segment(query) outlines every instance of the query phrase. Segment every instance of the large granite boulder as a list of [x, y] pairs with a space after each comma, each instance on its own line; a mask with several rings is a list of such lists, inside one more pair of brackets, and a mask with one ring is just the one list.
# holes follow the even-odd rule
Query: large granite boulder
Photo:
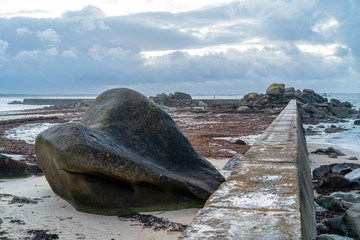
[[160, 93], [162, 94], [157, 94], [156, 96], [152, 98], [153, 101], [159, 104], [161, 104], [165, 105], [169, 104], [170, 100], [170, 97], [164, 93]]
[[197, 153], [170, 116], [152, 101], [139, 93], [129, 89], [121, 88], [107, 91], [98, 96], [88, 109], [81, 122], [60, 124], [41, 133], [36, 140], [36, 151], [38, 164], [43, 170], [50, 185], [55, 193], [69, 202], [78, 210], [93, 213], [111, 215], [128, 213], [136, 211], [148, 211], [176, 209], [190, 207], [200, 207], [225, 179], [210, 163]]
[[0, 178], [4, 178], [21, 177], [28, 176], [29, 174], [29, 167], [25, 163], [11, 159], [11, 158], [6, 156], [2, 154], [0, 154]]
[[266, 91], [266, 95], [268, 95], [278, 97], [283, 96], [285, 91], [285, 85], [283, 84], [278, 84], [274, 83], [272, 84], [268, 87]]
[[192, 99], [191, 95], [186, 93], [180, 92], [174, 92], [174, 99]]

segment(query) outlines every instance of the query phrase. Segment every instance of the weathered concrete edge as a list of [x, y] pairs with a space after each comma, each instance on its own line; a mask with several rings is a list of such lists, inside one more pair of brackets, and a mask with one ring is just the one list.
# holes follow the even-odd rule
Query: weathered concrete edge
[[309, 163], [307, 156], [307, 149], [302, 127], [295, 101], [291, 101], [288, 105], [248, 152], [231, 175], [208, 200], [203, 209], [201, 209], [189, 228], [183, 234], [179, 239], [315, 239], [316, 235], [315, 212]]

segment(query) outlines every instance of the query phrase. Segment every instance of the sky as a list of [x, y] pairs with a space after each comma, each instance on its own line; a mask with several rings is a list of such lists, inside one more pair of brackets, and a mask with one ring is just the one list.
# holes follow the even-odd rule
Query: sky
[[166, 0], [75, 0], [50, 1], [46, 0], [13, 0], [0, 3], [0, 94], [98, 94], [111, 88], [128, 87], [148, 95], [164, 92], [184, 91], [193, 94], [241, 94], [251, 92], [263, 93], [271, 83], [283, 83], [287, 86], [302, 90], [308, 88], [320, 93], [327, 92], [360, 93], [360, 1], [354, 0], [199, 0], [170, 1]]

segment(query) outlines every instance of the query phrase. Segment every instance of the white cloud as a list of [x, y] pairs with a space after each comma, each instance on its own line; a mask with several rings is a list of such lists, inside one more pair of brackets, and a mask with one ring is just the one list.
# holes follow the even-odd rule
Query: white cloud
[[58, 55], [58, 51], [57, 48], [54, 47], [46, 49], [45, 54], [51, 56], [57, 56]]
[[97, 29], [103, 30], [107, 30], [110, 28], [105, 24], [104, 19], [106, 17], [102, 10], [96, 7], [91, 6], [87, 6], [80, 11], [67, 12], [62, 15], [62, 16], [66, 21], [70, 21], [72, 23], [72, 27], [75, 31], [80, 33], [84, 33], [96, 30]]
[[324, 21], [322, 21], [314, 25], [312, 29], [315, 32], [321, 34], [328, 34], [331, 32], [336, 30], [340, 25], [340, 24], [335, 18], [331, 18]]
[[60, 42], [60, 38], [56, 31], [50, 28], [47, 29], [43, 31], [38, 31], [37, 34], [38, 38], [39, 36], [40, 41], [47, 42], [54, 42], [52, 43]]
[[0, 39], [0, 55], [5, 54], [6, 51], [9, 45], [10, 44], [6, 41]]
[[20, 51], [16, 56], [16, 59], [21, 60], [37, 60], [39, 57], [39, 51], [37, 50], [22, 50], [24, 51]]
[[124, 51], [121, 47], [112, 48], [104, 47], [98, 44], [97, 45], [93, 45], [89, 50], [88, 53], [93, 59], [98, 60], [102, 60], [106, 59], [113, 60], [120, 60], [129, 58], [131, 55], [131, 51], [127, 50]]
[[78, 52], [77, 48], [73, 47], [67, 50], [65, 50], [60, 54], [64, 57], [69, 58], [78, 58]]
[[28, 28], [24, 27], [22, 28], [17, 28], [16, 31], [17, 34], [20, 35], [30, 34], [34, 32], [32, 30], [31, 32]]

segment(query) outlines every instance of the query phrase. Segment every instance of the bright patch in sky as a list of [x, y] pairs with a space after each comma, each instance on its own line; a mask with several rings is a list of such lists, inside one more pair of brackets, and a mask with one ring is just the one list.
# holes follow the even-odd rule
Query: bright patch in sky
[[134, 13], [145, 12], [154, 12], [163, 11], [175, 13], [189, 11], [207, 6], [229, 3], [231, 0], [188, 0], [176, 1], [154, 0], [133, 0], [129, 1], [123, 0], [65, 0], [58, 1], [40, 0], [34, 0], [30, 1], [26, 0], [12, 0], [2, 4], [0, 10], [0, 17], [7, 17], [22, 16], [42, 18], [60, 17], [65, 12], [79, 10], [89, 5], [95, 6], [102, 9], [107, 16], [120, 16]]

